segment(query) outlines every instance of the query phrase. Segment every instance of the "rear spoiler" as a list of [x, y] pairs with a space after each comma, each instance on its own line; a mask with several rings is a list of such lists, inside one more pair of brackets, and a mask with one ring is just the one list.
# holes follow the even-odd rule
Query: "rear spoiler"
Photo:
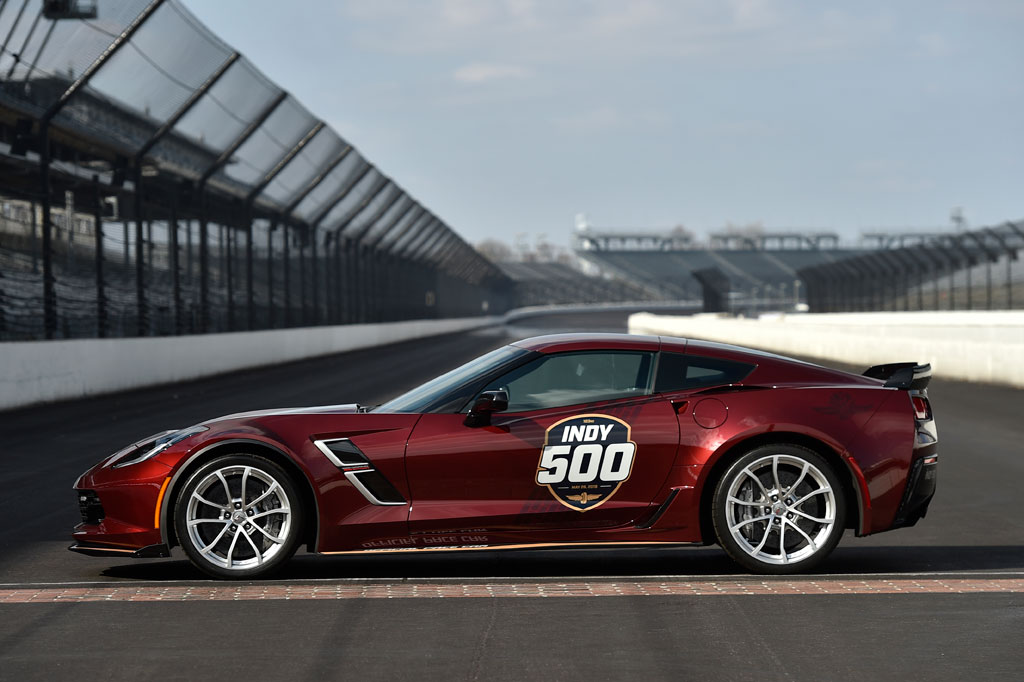
[[873, 366], [864, 372], [863, 376], [885, 381], [884, 386], [904, 390], [921, 390], [926, 388], [931, 378], [932, 373], [930, 364], [917, 364], [913, 362], [906, 362], [902, 363], [895, 363]]

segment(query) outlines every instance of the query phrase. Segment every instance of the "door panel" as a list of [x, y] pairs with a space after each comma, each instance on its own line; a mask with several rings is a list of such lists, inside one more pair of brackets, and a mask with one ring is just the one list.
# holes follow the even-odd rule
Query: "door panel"
[[[463, 414], [429, 414], [422, 416], [410, 438], [405, 458], [413, 503], [410, 516], [410, 530], [414, 533], [452, 532], [469, 530], [499, 532], [551, 529], [600, 529], [630, 524], [647, 509], [671, 470], [678, 443], [678, 425], [672, 405], [659, 398], [646, 397], [581, 406], [565, 407], [512, 414], [493, 414], [490, 426], [468, 427]], [[542, 453], [547, 445], [546, 468], [540, 472]]]

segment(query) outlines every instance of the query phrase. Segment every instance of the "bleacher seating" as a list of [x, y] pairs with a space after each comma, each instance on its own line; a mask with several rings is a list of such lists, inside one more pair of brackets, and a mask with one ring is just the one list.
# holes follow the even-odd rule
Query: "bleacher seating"
[[764, 250], [714, 250], [703, 249], [652, 251], [628, 250], [577, 250], [577, 254], [603, 270], [616, 274], [648, 289], [655, 289], [661, 292], [663, 298], [700, 298], [702, 289], [692, 273], [715, 267], [728, 277], [733, 291], [746, 295], [762, 294], [767, 290], [793, 289], [793, 282], [800, 279], [797, 271], [801, 268], [830, 262], [861, 253], [860, 250], [838, 249]]
[[516, 306], [527, 306], [566, 303], [598, 303], [627, 302], [651, 299], [651, 295], [641, 287], [623, 278], [590, 276], [571, 265], [557, 262], [505, 262], [498, 264], [502, 271], [514, 281]]

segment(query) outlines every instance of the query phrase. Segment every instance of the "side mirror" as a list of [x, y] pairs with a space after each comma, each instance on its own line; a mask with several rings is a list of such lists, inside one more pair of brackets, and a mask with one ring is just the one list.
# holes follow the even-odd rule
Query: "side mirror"
[[492, 413], [507, 410], [509, 398], [507, 391], [503, 390], [495, 390], [493, 391], [486, 391], [477, 396], [466, 418], [466, 425], [471, 426], [480, 426], [490, 424], [490, 416]]

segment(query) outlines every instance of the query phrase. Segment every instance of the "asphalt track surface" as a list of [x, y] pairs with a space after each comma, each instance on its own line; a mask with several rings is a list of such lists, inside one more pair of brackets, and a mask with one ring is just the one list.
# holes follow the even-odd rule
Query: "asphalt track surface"
[[928, 516], [915, 527], [861, 539], [848, 534], [818, 574], [783, 580], [742, 575], [717, 548], [522, 551], [326, 557], [299, 555], [272, 581], [229, 585], [208, 581], [181, 559], [124, 561], [77, 556], [65, 550], [78, 515], [70, 487], [77, 475], [117, 447], [147, 434], [239, 410], [349, 402], [375, 403], [514, 337], [566, 329], [624, 329], [623, 314], [596, 314], [522, 320], [519, 327], [413, 342], [163, 387], [0, 414], [0, 679], [246, 679], [510, 679], [595, 680], [636, 678], [717, 680], [1020, 679], [1024, 676], [1024, 422], [1024, 390], [933, 380], [930, 390], [940, 435], [939, 489]]

